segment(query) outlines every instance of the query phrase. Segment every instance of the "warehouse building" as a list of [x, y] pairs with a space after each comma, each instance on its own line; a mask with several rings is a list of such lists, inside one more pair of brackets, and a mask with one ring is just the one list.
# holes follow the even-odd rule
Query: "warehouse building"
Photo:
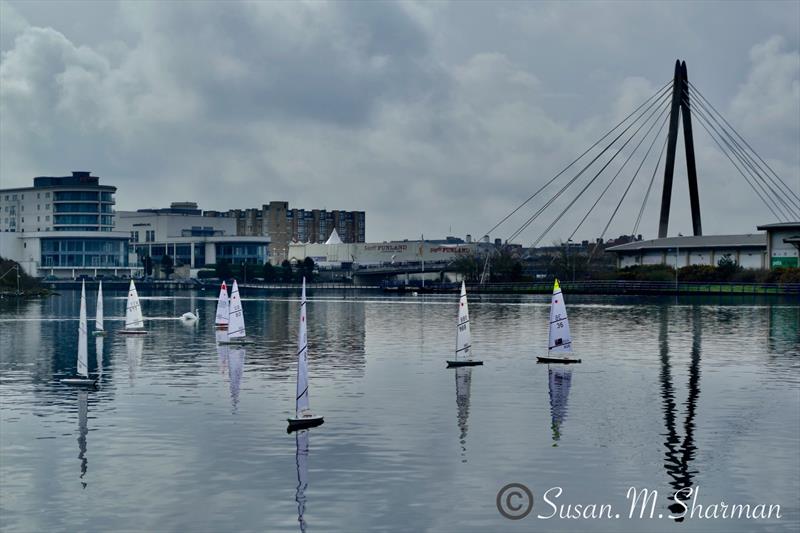
[[770, 263], [767, 259], [767, 236], [765, 233], [730, 235], [685, 236], [636, 241], [608, 248], [607, 251], [616, 253], [618, 269], [638, 265], [667, 265], [680, 268], [691, 265], [717, 265], [720, 259], [727, 257], [732, 259], [744, 268], [755, 269], [769, 268]]

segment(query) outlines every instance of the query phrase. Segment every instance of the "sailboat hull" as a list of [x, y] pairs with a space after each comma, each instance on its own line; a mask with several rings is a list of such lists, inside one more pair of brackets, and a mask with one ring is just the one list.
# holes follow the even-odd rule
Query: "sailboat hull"
[[301, 429], [305, 429], [318, 426], [324, 424], [324, 417], [320, 416], [313, 416], [315, 417], [295, 418], [288, 418], [287, 420], [289, 424], [287, 430], [288, 433]]
[[577, 363], [581, 363], [581, 359], [572, 358], [568, 357], [558, 357], [542, 356], [537, 358], [537, 363], [559, 363], [566, 364]]
[[97, 385], [97, 380], [89, 378], [76, 377], [74, 378], [69, 378], [61, 379], [60, 383], [67, 385], [79, 387], [93, 387]]
[[143, 330], [123, 329], [118, 332], [119, 334], [128, 335], [146, 335], [148, 331], [141, 329]]
[[106, 336], [106, 332], [101, 330], [102, 331], [95, 331], [91, 334], [95, 337], [97, 337]]
[[469, 366], [482, 366], [484, 361], [476, 360], [447, 360], [447, 368], [451, 368]]
[[215, 324], [215, 329], [220, 330], [226, 330], [228, 329], [228, 325], [226, 324]]

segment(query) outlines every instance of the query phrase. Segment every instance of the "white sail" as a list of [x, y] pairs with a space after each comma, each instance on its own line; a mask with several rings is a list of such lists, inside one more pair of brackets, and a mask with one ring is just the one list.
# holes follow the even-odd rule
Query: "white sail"
[[462, 281], [457, 320], [456, 344], [455, 353], [456, 359], [462, 358], [469, 359], [471, 354], [471, 333], [470, 329], [468, 305], [465, 283]]
[[240, 347], [231, 347], [228, 357], [228, 363], [231, 399], [233, 413], [237, 411], [239, 400], [239, 393], [244, 367], [245, 349]]
[[234, 279], [230, 300], [228, 324], [228, 334], [229, 340], [234, 339], [244, 339], [246, 335], [241, 301], [237, 282]]
[[140, 330], [144, 328], [144, 323], [138, 294], [133, 280], [130, 280], [129, 291], [127, 299], [126, 309], [125, 328], [127, 330]]
[[227, 326], [229, 322], [229, 300], [226, 283], [223, 281], [221, 285], [216, 312], [215, 324], [219, 326]]
[[103, 304], [102, 280], [100, 281], [98, 290], [96, 310], [95, 329], [100, 332], [104, 331]]
[[297, 475], [298, 483], [296, 491], [296, 500], [298, 507], [298, 521], [300, 525], [301, 533], [305, 533], [306, 529], [306, 525], [304, 517], [306, 500], [305, 492], [308, 485], [308, 470], [309, 434], [309, 430], [301, 430], [296, 433], [296, 455]]
[[82, 282], [80, 306], [79, 325], [79, 335], [77, 361], [77, 374], [88, 378], [88, 330], [85, 290], [85, 282]]
[[568, 319], [562, 291], [556, 278], [552, 296], [550, 313], [549, 336], [549, 344], [548, 342], [549, 353], [555, 352], [568, 353], [572, 353], [571, 339]]
[[309, 409], [308, 376], [307, 356], [308, 354], [307, 331], [306, 312], [306, 297], [305, 278], [303, 278], [300, 311], [300, 321], [298, 335], [298, 347], [297, 351], [298, 359], [298, 366], [296, 396], [296, 414], [297, 418], [301, 418], [301, 413]]

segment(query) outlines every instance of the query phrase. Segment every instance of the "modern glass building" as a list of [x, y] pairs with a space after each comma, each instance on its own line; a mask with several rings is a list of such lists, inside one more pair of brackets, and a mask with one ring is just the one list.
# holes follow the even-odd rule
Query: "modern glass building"
[[33, 178], [33, 187], [0, 189], [0, 256], [11, 258], [20, 263], [28, 274], [35, 276], [75, 277], [79, 275], [130, 275], [132, 268], [128, 259], [128, 233], [115, 231], [116, 215], [114, 208], [116, 187], [100, 184], [99, 178], [86, 171], [74, 171], [71, 176], [55, 177], [45, 176]]

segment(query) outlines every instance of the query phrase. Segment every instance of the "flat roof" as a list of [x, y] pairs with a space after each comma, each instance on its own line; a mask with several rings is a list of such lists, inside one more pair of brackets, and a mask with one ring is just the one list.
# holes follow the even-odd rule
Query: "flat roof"
[[623, 252], [645, 250], [656, 250], [680, 248], [729, 248], [733, 247], [766, 248], [767, 243], [766, 234], [761, 233], [757, 234], [725, 235], [683, 236], [637, 241], [632, 242], [608, 248], [607, 251], [618, 252]]
[[796, 221], [794, 222], [787, 222], [773, 223], [762, 225], [757, 226], [757, 230], [766, 230], [783, 229], [790, 230], [794, 229], [796, 230], [800, 230], [800, 222]]

